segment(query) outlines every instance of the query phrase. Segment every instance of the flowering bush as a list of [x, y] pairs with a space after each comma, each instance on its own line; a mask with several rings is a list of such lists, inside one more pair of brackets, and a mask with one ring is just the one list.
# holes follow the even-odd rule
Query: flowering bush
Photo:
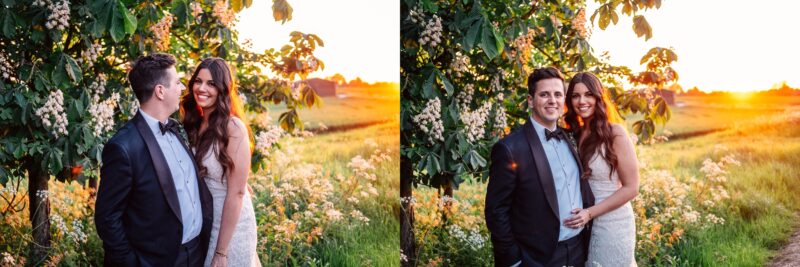
[[431, 266], [442, 264], [457, 266], [490, 266], [493, 262], [493, 257], [489, 232], [485, 224], [484, 213], [485, 183], [463, 183], [454, 193], [453, 197], [442, 196], [435, 190], [416, 190], [414, 198], [410, 200], [415, 208], [415, 232], [420, 244], [419, 253], [420, 259], [419, 263]]
[[[61, 264], [72, 265], [102, 265], [102, 246], [95, 229], [93, 217], [94, 197], [94, 189], [88, 188], [74, 181], [68, 183], [50, 180], [49, 185], [50, 191], [39, 191], [38, 194], [49, 199], [51, 207], [50, 222], [53, 252], [46, 263], [49, 267]], [[24, 265], [27, 260], [27, 251], [32, 229], [29, 223], [29, 215], [27, 208], [29, 204], [26, 185], [27, 181], [23, 178], [17, 178], [9, 182], [6, 187], [0, 184], [0, 222], [0, 246], [8, 248], [2, 255], [0, 261], [0, 266], [15, 266]]]
[[320, 165], [299, 162], [299, 152], [297, 146], [292, 146], [291, 142], [302, 142], [304, 136], [287, 137], [287, 145], [272, 152], [266, 169], [256, 173], [250, 183], [254, 192], [254, 200], [259, 232], [259, 249], [262, 260], [275, 265], [282, 265], [294, 261], [308, 262], [319, 260], [314, 258], [314, 245], [333, 231], [343, 230], [350, 231], [370, 223], [370, 219], [364, 213], [364, 208], [379, 194], [374, 184], [378, 178], [375, 172], [375, 166], [382, 162], [391, 160], [386, 151], [376, 149], [373, 154], [353, 157], [347, 166], [352, 174], [348, 176], [323, 170]]

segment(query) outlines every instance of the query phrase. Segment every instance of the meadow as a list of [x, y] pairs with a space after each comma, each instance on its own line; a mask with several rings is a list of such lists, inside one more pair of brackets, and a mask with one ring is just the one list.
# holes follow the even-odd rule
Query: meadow
[[[337, 91], [338, 97], [325, 97], [322, 104], [318, 107], [300, 109], [299, 114], [302, 119], [306, 129], [317, 132], [326, 128], [343, 130], [394, 121], [396, 124], [399, 119], [399, 90], [396, 83], [390, 86], [354, 86], [340, 87]], [[271, 114], [279, 114], [285, 111], [285, 107], [277, 106], [269, 110]]]
[[[737, 99], [714, 97], [686, 97], [677, 99], [683, 106], [672, 106], [673, 118], [664, 126], [659, 126], [659, 135], [665, 129], [676, 134], [715, 130], [706, 133], [649, 145], [637, 145], [637, 153], [640, 163], [640, 194], [633, 202], [637, 225], [637, 241], [636, 258], [640, 266], [765, 266], [799, 226], [800, 187], [796, 181], [800, 170], [800, 98], [759, 98]], [[456, 190], [452, 199], [441, 199], [435, 189], [419, 188], [415, 190], [417, 223], [415, 227], [420, 246], [420, 266], [493, 266], [491, 244], [483, 217], [483, 209], [486, 183], [465, 183]], [[445, 201], [455, 204], [449, 209], [442, 208]], [[446, 222], [442, 218], [442, 213], [448, 214]]]
[[[396, 117], [399, 106], [399, 97], [393, 100], [377, 95], [367, 94], [350, 98], [323, 98], [323, 108], [306, 109], [300, 116], [305, 121], [314, 120], [325, 125], [350, 124], [367, 126], [352, 127], [339, 131], [325, 131], [315, 134], [306, 131], [293, 134], [282, 133], [278, 145], [270, 149], [263, 169], [252, 173], [248, 182], [252, 189], [258, 228], [258, 250], [263, 266], [393, 266], [399, 263], [399, 222], [394, 212], [399, 188], [399, 125], [396, 118], [392, 120], [390, 113]], [[93, 220], [94, 190], [75, 181], [61, 182], [51, 179], [50, 183], [52, 251], [46, 265], [72, 266], [102, 266], [102, 244], [96, 233]], [[0, 266], [15, 266], [33, 263], [25, 262], [32, 229], [28, 218], [27, 183], [23, 173], [16, 173], [9, 183], [0, 187], [0, 247], [4, 247], [0, 256]], [[269, 118], [261, 117], [252, 123], [277, 123], [277, 113], [271, 112]]]

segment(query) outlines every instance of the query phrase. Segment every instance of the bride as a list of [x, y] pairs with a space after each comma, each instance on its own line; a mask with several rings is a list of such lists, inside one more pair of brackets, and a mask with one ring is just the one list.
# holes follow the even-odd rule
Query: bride
[[252, 202], [247, 187], [251, 158], [251, 151], [248, 125], [241, 119], [244, 115], [232, 78], [231, 70], [225, 61], [219, 58], [207, 58], [202, 61], [193, 74], [188, 84], [189, 92], [183, 98], [181, 109], [184, 125], [198, 163], [199, 175], [205, 179], [213, 198], [213, 222], [208, 253], [205, 259], [205, 266], [260, 266], [256, 251], [257, 238], [255, 217]]
[[638, 195], [638, 164], [634, 147], [623, 126], [615, 123], [621, 121], [598, 78], [589, 72], [576, 74], [571, 80], [566, 93], [568, 110], [565, 119], [569, 127], [578, 138], [580, 161], [583, 171], [583, 178], [588, 180], [597, 204], [587, 209], [576, 209], [573, 216], [565, 220], [565, 226], [577, 228], [593, 219], [593, 224], [586, 266], [636, 266], [634, 253], [636, 232], [634, 216], [630, 201]]

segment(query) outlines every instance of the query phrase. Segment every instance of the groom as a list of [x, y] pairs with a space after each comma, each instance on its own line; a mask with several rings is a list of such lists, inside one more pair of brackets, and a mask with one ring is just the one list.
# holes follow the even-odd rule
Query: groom
[[157, 53], [137, 58], [128, 74], [128, 79], [141, 107], [135, 116], [122, 127], [106, 144], [102, 154], [101, 179], [97, 195], [95, 221], [98, 233], [103, 242], [105, 254], [104, 266], [201, 266], [206, 255], [212, 219], [211, 195], [204, 181], [197, 176], [198, 172], [192, 154], [175, 130], [178, 123], [168, 117], [179, 109], [179, 100], [184, 86], [180, 81], [175, 67], [176, 61], [172, 55]]
[[494, 144], [491, 155], [490, 178], [487, 190], [485, 212], [487, 226], [491, 233], [496, 267], [519, 266], [584, 266], [587, 256], [591, 225], [584, 221], [584, 226], [576, 229], [566, 227], [563, 221], [575, 211], [594, 205], [594, 198], [585, 179], [580, 179], [581, 169], [575, 149], [562, 129], [556, 125], [564, 111], [565, 97], [564, 78], [557, 69], [550, 67], [535, 70], [528, 78], [528, 102], [532, 115], [526, 124]]

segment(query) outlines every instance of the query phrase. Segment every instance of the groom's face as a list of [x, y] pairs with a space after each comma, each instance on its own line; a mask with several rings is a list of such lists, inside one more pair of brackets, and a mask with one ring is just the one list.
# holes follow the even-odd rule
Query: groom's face
[[166, 84], [162, 85], [164, 88], [164, 99], [165, 103], [172, 112], [179, 110], [180, 99], [183, 91], [186, 87], [181, 82], [178, 74], [174, 66], [167, 70], [167, 77], [165, 78]]
[[537, 80], [534, 95], [528, 95], [529, 106], [531, 107], [532, 117], [540, 123], [548, 127], [553, 127], [564, 112], [565, 96], [564, 82], [557, 78], [551, 78], [538, 81]]

